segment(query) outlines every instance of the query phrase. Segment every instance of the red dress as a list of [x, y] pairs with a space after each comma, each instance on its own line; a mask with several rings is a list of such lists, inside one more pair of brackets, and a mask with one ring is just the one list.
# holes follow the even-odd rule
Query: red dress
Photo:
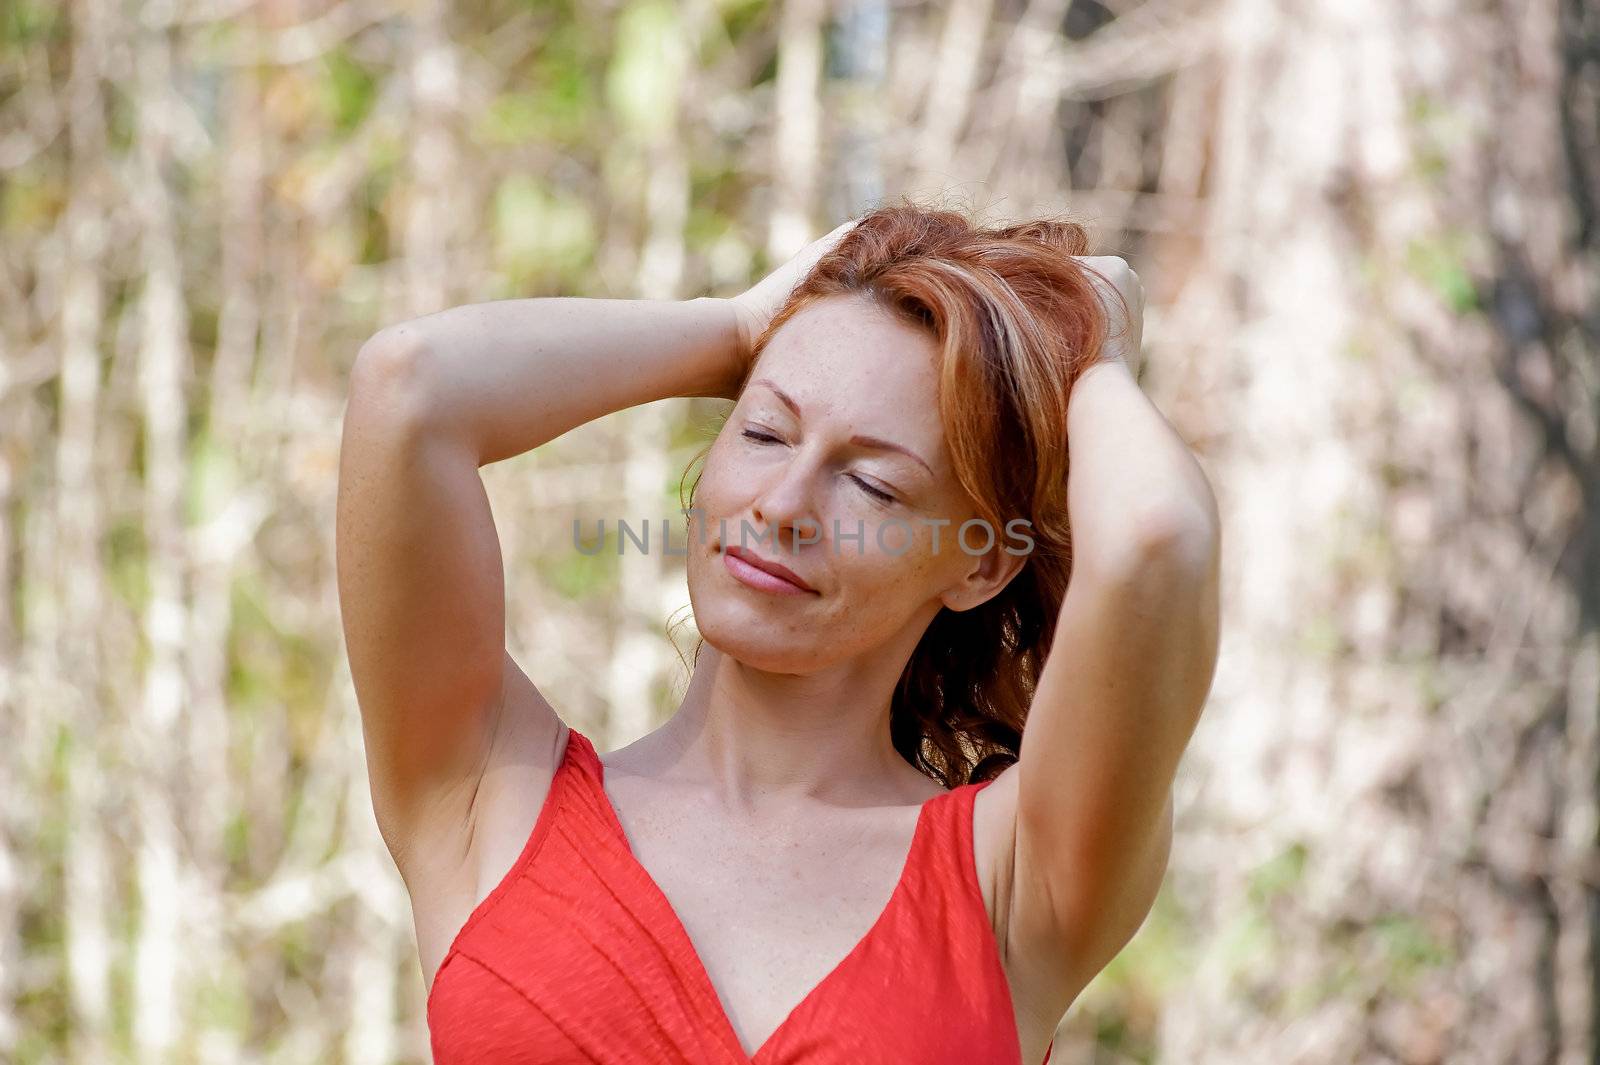
[[746, 1054], [687, 932], [663, 892], [635, 858], [603, 786], [603, 764], [588, 738], [570, 727], [562, 759], [531, 833], [513, 867], [471, 914], [450, 946], [428, 995], [427, 1020], [436, 1065], [971, 1065], [1022, 1065], [1009, 987], [977, 880], [972, 847], [972, 800], [988, 781], [958, 786], [923, 803], [908, 858], [887, 907], [844, 959], [807, 994], [752, 1056]]

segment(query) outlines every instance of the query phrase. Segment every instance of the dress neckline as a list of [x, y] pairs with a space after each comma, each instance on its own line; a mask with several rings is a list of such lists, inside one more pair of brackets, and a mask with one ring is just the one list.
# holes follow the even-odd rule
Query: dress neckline
[[921, 802], [909, 847], [889, 898], [867, 930], [833, 966], [794, 1003], [779, 1023], [753, 1051], [746, 1050], [699, 951], [678, 912], [654, 877], [639, 860], [622, 826], [615, 807], [604, 787], [605, 767], [592, 743], [580, 732], [570, 729], [569, 745], [573, 737], [580, 739], [593, 766], [605, 813], [626, 853], [629, 863], [671, 920], [670, 933], [677, 938], [692, 964], [692, 976], [712, 1003], [725, 1039], [743, 1060], [755, 1065], [823, 994], [880, 933], [901, 902], [927, 836], [931, 810], [935, 804], [950, 798], [957, 789], [948, 789]]

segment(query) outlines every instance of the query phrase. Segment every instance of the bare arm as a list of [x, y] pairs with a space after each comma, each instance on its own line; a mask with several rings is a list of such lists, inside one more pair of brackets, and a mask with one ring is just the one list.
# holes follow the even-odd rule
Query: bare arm
[[455, 436], [471, 450], [480, 466], [531, 450], [595, 418], [644, 403], [676, 396], [729, 394], [738, 338], [736, 317], [730, 300], [708, 297], [685, 301], [628, 300], [557, 297], [497, 301], [457, 307], [387, 328], [367, 346], [406, 362], [422, 361], [429, 372], [417, 382], [434, 431]]
[[732, 378], [739, 344], [736, 316], [727, 300], [660, 301], [547, 298], [499, 301], [460, 307], [385, 328], [363, 345], [352, 372], [343, 430], [337, 511], [337, 568], [342, 621], [362, 720], [375, 813], [397, 864], [422, 836], [459, 842], [492, 747], [515, 742], [519, 760], [553, 764], [560, 720], [504, 650], [504, 576], [499, 544], [479, 468], [537, 447], [582, 423], [638, 404], [679, 395], [718, 394]]
[[1092, 977], [1134, 934], [1153, 901], [1171, 849], [1172, 780], [1211, 686], [1219, 642], [1219, 520], [1214, 495], [1196, 459], [1118, 359], [1096, 364], [1075, 383], [1069, 402], [1069, 504], [1074, 540], [1074, 571], [1062, 605], [1052, 647], [1030, 710], [1018, 764], [1012, 935], [1053, 941], [1073, 985]]

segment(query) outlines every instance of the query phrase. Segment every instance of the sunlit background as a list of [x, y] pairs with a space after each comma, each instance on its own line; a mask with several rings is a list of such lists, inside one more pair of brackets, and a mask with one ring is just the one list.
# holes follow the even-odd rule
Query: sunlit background
[[[1099, 253], [1128, 257], [1149, 288], [1143, 384], [1210, 473], [1224, 516], [1225, 633], [1216, 685], [1177, 782], [1178, 831], [1168, 882], [1142, 932], [1062, 1020], [1052, 1063], [1600, 1063], [1600, 758], [1600, 357], [1600, 9], [1585, 0], [1090, 0], [546, 2], [0, 0], [0, 1040], [4, 1062], [427, 1062], [422, 980], [406, 894], [374, 824], [334, 588], [333, 505], [346, 378], [359, 344], [380, 325], [467, 301], [557, 295], [668, 299], [731, 295], [847, 216], [902, 193], [998, 222], [1046, 213], [1086, 223]], [[679, 478], [724, 405], [675, 399], [611, 416], [484, 472], [504, 548], [510, 651], [568, 721], [611, 749], [648, 730], [676, 705], [686, 589], [675, 557], [573, 550], [572, 517], [675, 515]]]

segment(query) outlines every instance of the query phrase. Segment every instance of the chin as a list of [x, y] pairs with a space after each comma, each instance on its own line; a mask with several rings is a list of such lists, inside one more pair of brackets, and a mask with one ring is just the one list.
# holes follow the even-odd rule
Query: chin
[[800, 633], [770, 617], [762, 617], [757, 605], [738, 601], [720, 591], [699, 595], [691, 588], [691, 606], [699, 636], [721, 653], [749, 667], [772, 673], [797, 674], [812, 672], [820, 666], [816, 633]]

